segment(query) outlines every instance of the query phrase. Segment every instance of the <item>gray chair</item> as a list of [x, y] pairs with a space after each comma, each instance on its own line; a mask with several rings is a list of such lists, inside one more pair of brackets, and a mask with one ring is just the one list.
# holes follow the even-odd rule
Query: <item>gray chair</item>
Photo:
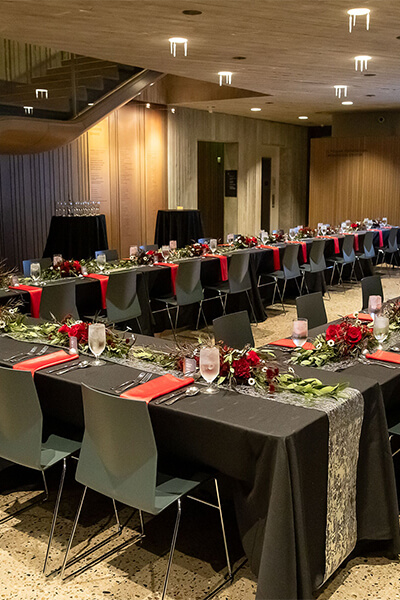
[[[175, 283], [176, 295], [158, 296], [151, 299], [165, 304], [165, 309], [167, 312], [174, 338], [176, 339], [176, 331], [178, 323], [179, 313], [179, 307], [199, 303], [199, 309], [197, 318], [196, 329], [199, 325], [200, 316], [202, 313], [205, 324], [207, 324], [203, 310], [204, 293], [201, 281], [201, 259], [193, 259], [185, 261], [179, 262], [179, 266]], [[170, 308], [176, 308], [175, 321], [175, 325], [173, 322]], [[153, 313], [161, 312], [158, 310], [153, 310]]]
[[46, 269], [50, 267], [52, 263], [52, 259], [48, 257], [44, 258], [32, 259], [24, 260], [23, 263], [23, 273], [25, 277], [29, 277], [30, 275], [30, 267], [31, 263], [39, 263], [42, 270]]
[[321, 292], [317, 292], [298, 297], [296, 298], [297, 318], [307, 318], [309, 330], [310, 329], [323, 325], [327, 323], [327, 316], [322, 294]]
[[[380, 264], [384, 263], [394, 266], [393, 259], [398, 267], [398, 255], [399, 247], [397, 239], [398, 231], [399, 228], [395, 227], [392, 227], [389, 233], [388, 242], [387, 246], [383, 248], [378, 250], [381, 259]], [[391, 260], [386, 259], [389, 255]]]
[[95, 257], [96, 259], [98, 255], [104, 254], [106, 257], [106, 262], [115, 261], [119, 259], [118, 251], [115, 249], [108, 249], [106, 250], [101, 250], [95, 251]]
[[356, 256], [354, 248], [354, 235], [346, 235], [343, 242], [342, 251], [342, 256], [335, 257], [328, 260], [332, 263], [333, 267], [330, 283], [331, 287], [332, 286], [335, 270], [337, 269], [339, 274], [338, 285], [343, 284], [343, 272], [345, 266], [351, 266], [350, 277], [351, 282], [353, 275], [355, 278], [355, 268]]
[[[177, 515], [162, 595], [163, 599], [166, 593], [181, 514], [181, 497], [187, 495], [203, 482], [212, 478], [208, 475], [197, 473], [188, 479], [169, 476], [157, 472], [157, 449], [147, 404], [141, 400], [121, 398], [82, 385], [85, 428], [80, 457], [76, 473], [76, 480], [84, 486], [83, 494], [76, 515], [61, 571], [61, 579], [66, 568], [79, 560], [79, 556], [68, 562], [68, 557], [86, 493], [88, 487], [112, 499], [118, 529], [117, 533], [121, 533], [124, 527], [120, 525], [116, 504], [117, 501], [139, 510], [141, 530], [133, 539], [138, 542], [144, 535], [143, 511], [155, 516], [171, 505], [177, 502]], [[214, 479], [218, 505], [210, 505], [219, 510], [229, 575], [231, 578], [231, 570], [217, 481]], [[99, 543], [91, 550], [84, 552], [85, 557], [99, 548]], [[90, 567], [90, 563], [78, 571], [81, 572]], [[119, 545], [115, 550], [120, 550], [123, 545]], [[95, 564], [100, 561], [96, 557]]]
[[[282, 260], [282, 270], [274, 271], [270, 273], [260, 273], [258, 277], [258, 287], [263, 287], [269, 285], [274, 285], [272, 304], [274, 304], [276, 292], [278, 292], [284, 313], [286, 313], [286, 309], [283, 301], [285, 294], [287, 283], [290, 280], [294, 280], [296, 284], [299, 294], [301, 294], [304, 280], [304, 272], [301, 271], [299, 266], [298, 259], [299, 245], [295, 244], [288, 244], [285, 248]], [[272, 278], [272, 282], [261, 283], [264, 277]], [[282, 293], [280, 290], [278, 282], [280, 280], [284, 281]], [[298, 278], [301, 278], [301, 284], [299, 287]]]
[[248, 345], [254, 348], [254, 339], [249, 318], [247, 311], [240, 311], [219, 317], [213, 320], [213, 325], [215, 340], [216, 342], [221, 341], [225, 344], [233, 348], [241, 349]]
[[363, 278], [364, 276], [364, 270], [362, 265], [361, 260], [368, 261], [370, 266], [370, 269], [373, 273], [373, 265], [376, 258], [376, 254], [374, 244], [374, 231], [367, 231], [363, 238], [363, 252], [356, 253], [356, 259], [358, 262]]
[[[255, 312], [249, 293], [252, 287], [249, 270], [249, 260], [250, 256], [249, 252], [243, 251], [244, 252], [236, 251], [230, 256], [228, 271], [228, 282], [221, 282], [215, 285], [206, 285], [205, 288], [217, 292], [221, 302], [224, 316], [226, 313], [226, 306], [228, 295], [245, 292], [255, 321], [257, 323]], [[215, 296], [212, 298], [208, 298], [207, 300], [213, 299]]]
[[140, 332], [141, 328], [138, 318], [142, 313], [141, 308], [137, 294], [137, 272], [133, 271], [125, 271], [127, 272], [114, 273], [110, 274], [107, 287], [106, 302], [107, 320], [112, 323], [124, 322], [132, 319], [136, 319]]
[[368, 309], [369, 297], [372, 295], [377, 295], [381, 296], [383, 303], [384, 299], [383, 290], [380, 275], [375, 275], [366, 277], [361, 280], [362, 294], [362, 310]]
[[0, 523], [4, 523], [40, 501], [45, 501], [48, 497], [48, 489], [45, 474], [45, 470], [62, 461], [62, 471], [49, 537], [43, 570], [45, 573], [62, 493], [66, 469], [66, 459], [80, 449], [81, 443], [55, 435], [50, 435], [46, 442], [42, 442], [43, 419], [39, 401], [31, 372], [16, 370], [0, 367], [0, 456], [9, 461], [42, 472], [44, 487], [44, 494], [35, 501], [2, 519]]
[[57, 321], [61, 321], [70, 315], [75, 319], [79, 319], [79, 316], [76, 304], [76, 296], [75, 281], [67, 281], [69, 282], [50, 283], [43, 287], [40, 304], [40, 318], [48, 320], [52, 320], [54, 316]]

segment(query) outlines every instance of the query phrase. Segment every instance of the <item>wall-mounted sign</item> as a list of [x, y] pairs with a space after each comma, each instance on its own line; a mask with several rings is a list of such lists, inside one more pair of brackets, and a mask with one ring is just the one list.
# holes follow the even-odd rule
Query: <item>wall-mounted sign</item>
[[237, 170], [225, 170], [225, 197], [237, 197]]

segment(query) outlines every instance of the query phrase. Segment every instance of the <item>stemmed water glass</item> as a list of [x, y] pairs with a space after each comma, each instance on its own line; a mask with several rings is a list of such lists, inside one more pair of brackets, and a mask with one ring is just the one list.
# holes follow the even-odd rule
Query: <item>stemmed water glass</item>
[[106, 334], [105, 325], [100, 323], [89, 324], [88, 331], [88, 341], [89, 347], [91, 351], [95, 357], [95, 361], [91, 362], [92, 366], [100, 366], [106, 364], [105, 361], [99, 360], [99, 356], [101, 355], [105, 348], [106, 344]]
[[219, 351], [218, 347], [214, 346], [210, 347], [209, 346], [201, 348], [200, 353], [200, 372], [203, 378], [210, 384], [203, 392], [210, 394], [215, 394], [219, 391], [217, 388], [211, 385], [214, 380], [218, 375], [220, 370], [220, 358]]
[[373, 331], [375, 339], [379, 342], [378, 350], [382, 350], [382, 342], [386, 340], [389, 332], [389, 318], [382, 315], [377, 314], [375, 315]]
[[170, 249], [168, 245], [162, 245], [161, 252], [163, 257], [166, 262], [168, 262], [168, 258], [170, 253]]
[[211, 252], [214, 254], [217, 249], [217, 239], [210, 239], [210, 244], [209, 242]]
[[97, 265], [101, 273], [104, 269], [106, 264], [106, 255], [104, 254], [99, 254], [96, 258]]
[[382, 307], [382, 297], [379, 295], [370, 295], [368, 301], [368, 312], [372, 317], [375, 321], [376, 314], [380, 314]]
[[30, 275], [34, 283], [35, 284], [39, 284], [40, 281], [41, 271], [40, 263], [31, 263], [30, 268]]
[[304, 318], [301, 318], [293, 320], [292, 331], [292, 339], [297, 347], [302, 347], [306, 343], [308, 335], [308, 319]]

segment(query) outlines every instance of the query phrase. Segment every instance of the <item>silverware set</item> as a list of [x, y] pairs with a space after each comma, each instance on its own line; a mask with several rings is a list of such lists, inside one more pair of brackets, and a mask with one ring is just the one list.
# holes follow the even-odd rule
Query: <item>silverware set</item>
[[191, 386], [182, 391], [182, 389], [169, 393], [158, 398], [153, 401], [153, 404], [159, 405], [164, 403], [167, 405], [171, 405], [184, 397], [196, 395], [201, 390], [196, 386]]
[[140, 372], [136, 378], [129, 380], [118, 385], [110, 388], [111, 391], [116, 394], [120, 394], [129, 389], [138, 385], [146, 383], [151, 379], [153, 373]]
[[86, 360], [84, 360], [79, 362], [72, 365], [70, 365], [66, 367], [65, 364], [60, 367], [60, 365], [57, 366], [57, 368], [54, 368], [47, 371], [48, 374], [55, 373], [53, 374], [61, 375], [72, 371], [89, 367], [91, 365], [90, 361]]
[[11, 362], [18, 362], [20, 361], [29, 359], [29, 358], [41, 356], [45, 354], [49, 348], [49, 346], [45, 345], [38, 351], [38, 347], [36, 346], [32, 347], [29, 351], [25, 352], [21, 352], [5, 359], [4, 360]]
[[358, 361], [365, 365], [374, 365], [385, 367], [391, 369], [398, 369], [399, 367], [393, 364], [389, 364], [383, 361], [381, 361], [374, 359], [368, 360], [370, 359], [358, 357]]

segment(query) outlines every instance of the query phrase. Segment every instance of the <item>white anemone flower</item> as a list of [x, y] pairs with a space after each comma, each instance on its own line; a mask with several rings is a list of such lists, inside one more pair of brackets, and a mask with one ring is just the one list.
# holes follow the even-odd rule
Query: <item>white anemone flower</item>
[[334, 340], [331, 339], [327, 341], [328, 346], [333, 347], [335, 344]]
[[316, 346], [316, 350], [320, 350], [322, 348], [322, 344], [320, 341]]
[[252, 386], [254, 386], [256, 382], [257, 381], [253, 378], [249, 378], [248, 380], [248, 384]]
[[6, 325], [5, 321], [1, 320], [0, 323], [0, 329], [4, 328]]

